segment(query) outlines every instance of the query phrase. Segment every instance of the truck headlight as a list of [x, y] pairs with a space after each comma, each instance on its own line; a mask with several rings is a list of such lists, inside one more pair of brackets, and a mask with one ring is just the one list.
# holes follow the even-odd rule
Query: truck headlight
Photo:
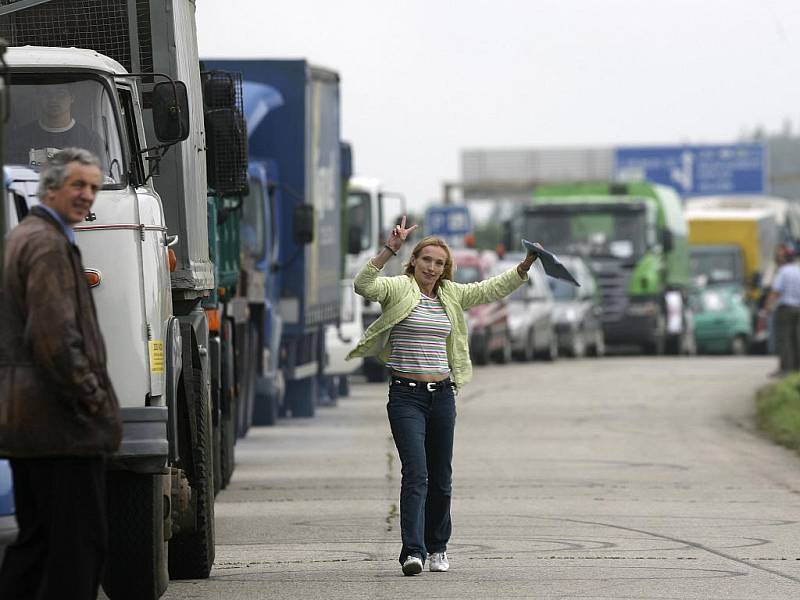
[[702, 294], [703, 310], [710, 312], [719, 312], [725, 310], [727, 307], [726, 302], [722, 295], [717, 292], [707, 291]]

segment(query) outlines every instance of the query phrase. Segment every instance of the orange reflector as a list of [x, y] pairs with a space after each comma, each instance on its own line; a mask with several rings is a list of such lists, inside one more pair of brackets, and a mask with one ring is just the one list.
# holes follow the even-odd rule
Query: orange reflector
[[98, 271], [92, 270], [86, 270], [84, 273], [85, 277], [90, 288], [96, 287], [100, 284], [101, 280], [101, 275]]
[[220, 311], [217, 309], [205, 309], [206, 314], [208, 323], [209, 331], [219, 332], [220, 328]]
[[175, 272], [177, 264], [177, 259], [175, 254], [172, 248], [168, 248], [168, 263], [170, 272]]

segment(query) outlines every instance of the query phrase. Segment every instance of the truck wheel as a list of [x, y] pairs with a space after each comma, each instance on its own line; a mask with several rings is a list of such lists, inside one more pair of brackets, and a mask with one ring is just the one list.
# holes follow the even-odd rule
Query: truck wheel
[[249, 428], [253, 423], [253, 417], [256, 389], [256, 382], [259, 371], [259, 362], [261, 354], [258, 329], [255, 323], [250, 322], [244, 326], [236, 327], [241, 337], [237, 342], [238, 355], [236, 362], [238, 367], [236, 380], [240, 385], [240, 391], [237, 404], [237, 437], [245, 437]]
[[347, 375], [339, 375], [337, 384], [339, 396], [346, 397], [350, 395], [349, 376]]
[[167, 568], [167, 543], [164, 539], [164, 519], [169, 500], [164, 498], [163, 475], [140, 474], [123, 471], [112, 471], [108, 473], [107, 490], [109, 537], [109, 554], [102, 587], [110, 600], [155, 600], [161, 597], [168, 585], [169, 578]]
[[[172, 579], [201, 579], [209, 576], [214, 560], [215, 551], [214, 536], [213, 432], [210, 403], [203, 380], [201, 369], [195, 368], [192, 373], [193, 377], [192, 388], [195, 392], [195, 397], [188, 399], [188, 409], [195, 411], [197, 430], [197, 438], [195, 447], [181, 447], [180, 452], [187, 462], [187, 477], [192, 490], [192, 502], [194, 510], [194, 529], [175, 533], [169, 543], [169, 574]], [[188, 418], [184, 417], [184, 426], [188, 427]]]
[[287, 383], [286, 392], [286, 403], [291, 413], [292, 417], [309, 418], [314, 416], [319, 391], [317, 384], [319, 378], [315, 376], [311, 376], [303, 379], [297, 380]]
[[239, 400], [235, 392], [235, 367], [233, 341], [233, 327], [228, 325], [226, 333], [228, 337], [223, 341], [221, 395], [221, 413], [220, 426], [221, 434], [220, 457], [221, 467], [220, 471], [221, 477], [220, 487], [224, 490], [230, 482], [235, 466], [235, 453], [237, 409]]
[[257, 377], [253, 414], [253, 424], [259, 426], [272, 426], [276, 424], [278, 419], [278, 405], [277, 392], [274, 386], [270, 386], [267, 380], [261, 377]]

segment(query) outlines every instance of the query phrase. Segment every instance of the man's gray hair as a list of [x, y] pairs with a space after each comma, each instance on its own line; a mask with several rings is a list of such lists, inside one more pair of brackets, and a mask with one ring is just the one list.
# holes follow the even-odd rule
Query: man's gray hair
[[52, 156], [47, 162], [40, 174], [38, 193], [40, 201], [43, 201], [49, 190], [54, 190], [62, 187], [67, 177], [68, 165], [73, 162], [77, 162], [85, 166], [94, 166], [102, 170], [99, 158], [89, 151], [81, 148], [70, 147], [59, 151]]

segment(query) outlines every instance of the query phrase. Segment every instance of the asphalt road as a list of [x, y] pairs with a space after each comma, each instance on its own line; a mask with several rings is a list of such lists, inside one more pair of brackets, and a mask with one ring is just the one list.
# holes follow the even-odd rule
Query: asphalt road
[[170, 583], [167, 599], [344, 599], [451, 598], [460, 600], [520, 598], [651, 599], [797, 599], [800, 595], [800, 457], [773, 445], [753, 430], [753, 394], [774, 367], [774, 358], [643, 358], [623, 357], [482, 368], [459, 396], [454, 467], [453, 535], [449, 549], [451, 572], [403, 577], [397, 562], [399, 467], [385, 414], [386, 388], [379, 384], [356, 384], [336, 408], [320, 409], [315, 419], [285, 421], [275, 428], [257, 428], [237, 446], [237, 468], [230, 488], [219, 495], [217, 506], [217, 562], [210, 580]]

